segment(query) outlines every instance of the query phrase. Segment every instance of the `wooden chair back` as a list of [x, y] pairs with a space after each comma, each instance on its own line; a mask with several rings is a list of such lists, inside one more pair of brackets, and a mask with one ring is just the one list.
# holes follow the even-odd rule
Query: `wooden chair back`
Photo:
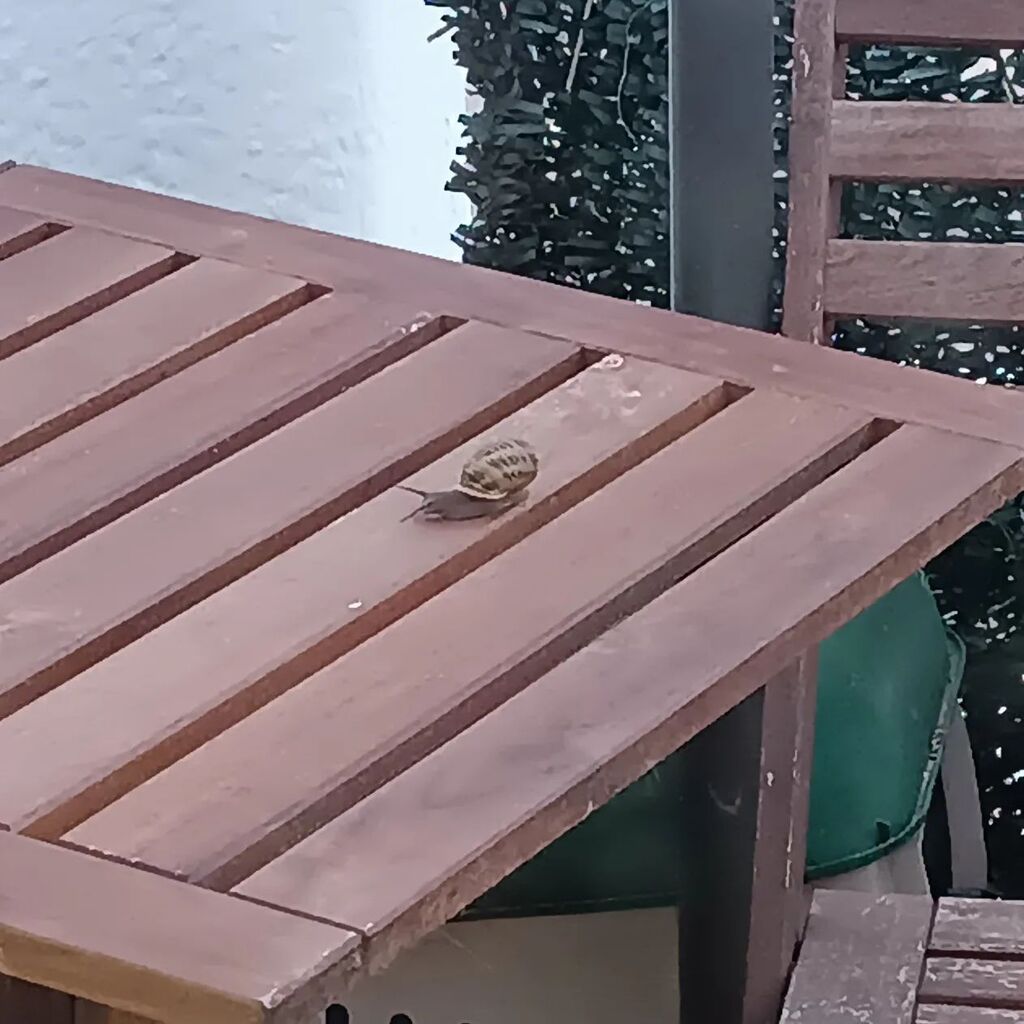
[[933, 241], [870, 241], [839, 238], [841, 189], [845, 182], [941, 182], [994, 185], [1024, 185], [1024, 104], [850, 100], [845, 98], [846, 48], [851, 44], [981, 46], [995, 49], [1024, 47], [1024, 2], [1013, 0], [796, 0], [790, 169], [790, 215], [783, 332], [794, 338], [827, 345], [835, 318], [858, 317], [998, 324], [1024, 321], [1024, 245]]

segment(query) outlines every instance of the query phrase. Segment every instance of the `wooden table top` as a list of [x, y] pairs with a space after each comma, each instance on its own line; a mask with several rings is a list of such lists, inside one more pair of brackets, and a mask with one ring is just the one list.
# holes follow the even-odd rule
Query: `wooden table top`
[[[0, 970], [165, 1022], [299, 1022], [450, 917], [1024, 487], [1024, 408], [1016, 394], [748, 331], [45, 170], [21, 165], [0, 174], [0, 825]], [[540, 452], [540, 471], [525, 503], [497, 519], [452, 523], [402, 521], [417, 499], [395, 486], [448, 487], [479, 443], [500, 436], [524, 437]]]

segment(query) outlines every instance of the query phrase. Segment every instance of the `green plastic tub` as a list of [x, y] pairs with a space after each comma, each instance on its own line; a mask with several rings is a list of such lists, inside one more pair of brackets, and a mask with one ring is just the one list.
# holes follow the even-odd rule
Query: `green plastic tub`
[[[811, 790], [807, 877], [818, 878], [841, 873], [871, 863], [914, 835], [924, 820], [937, 773], [943, 735], [956, 704], [964, 663], [963, 647], [946, 628], [922, 573], [916, 573], [827, 639], [820, 647], [818, 714]], [[687, 815], [680, 799], [682, 760], [676, 753], [496, 886], [460, 915], [465, 919], [515, 915], [622, 909], [675, 903], [684, 891], [682, 840]]]

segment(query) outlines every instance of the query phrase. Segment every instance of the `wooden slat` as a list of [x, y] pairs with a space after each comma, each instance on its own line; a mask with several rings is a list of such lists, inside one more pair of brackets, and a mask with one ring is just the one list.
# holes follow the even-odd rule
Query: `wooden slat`
[[929, 957], [920, 987], [920, 997], [922, 1001], [937, 1003], [966, 1004], [1024, 1010], [1024, 962], [1003, 960], [944, 957]]
[[1024, 244], [981, 244], [953, 242], [882, 242], [855, 240], [831, 240], [828, 246], [825, 304], [830, 313], [849, 316], [902, 317], [940, 322], [954, 320], [988, 323], [1024, 322]]
[[0, 293], [5, 297], [0, 312], [0, 359], [15, 352], [154, 281], [181, 265], [181, 257], [168, 248], [84, 228], [74, 228], [46, 240], [0, 263]]
[[918, 1007], [915, 1024], [1021, 1024], [1024, 1019], [1020, 1011], [979, 1007], [926, 1004]]
[[0, 907], [0, 945], [5, 973], [170, 1024], [254, 1024], [303, 1020], [296, 1008], [305, 1000], [300, 989], [322, 971], [343, 972], [359, 944], [358, 936], [343, 928], [307, 920], [19, 836], [4, 834], [0, 836], [0, 877], [18, 882], [5, 885]]
[[42, 241], [57, 231], [44, 219], [23, 211], [0, 207], [0, 260], [7, 258]]
[[890, 894], [877, 896], [853, 892], [819, 890], [815, 894], [804, 940], [779, 1024], [844, 1024], [850, 1020], [906, 1024], [913, 1024], [917, 988], [933, 907], [930, 897]]
[[1005, 956], [1024, 957], [1024, 902], [945, 898], [939, 901], [930, 947], [932, 951], [952, 955], [957, 953], [969, 956], [979, 953]]
[[[57, 684], [72, 671], [252, 569], [523, 404], [568, 378], [580, 365], [581, 353], [565, 343], [488, 327], [466, 326], [436, 341], [145, 506], [0, 589], [0, 611], [5, 653], [0, 669], [0, 718]], [[76, 430], [70, 437], [184, 379], [185, 372]], [[185, 441], [196, 438], [194, 419], [163, 422]], [[124, 450], [108, 435], [98, 450], [105, 457]], [[204, 402], [233, 403], [221, 390], [203, 395]], [[231, 348], [185, 371], [199, 371], [232, 352]], [[27, 511], [21, 492], [0, 485], [0, 495], [7, 493]], [[356, 334], [364, 361], [373, 339]], [[161, 424], [155, 422], [142, 437], [147, 446]], [[249, 378], [272, 368], [251, 362]], [[33, 464], [31, 454], [0, 471]], [[338, 334], [330, 334], [337, 351], [343, 346]], [[288, 334], [294, 347], [303, 342]]]
[[0, 370], [0, 464], [17, 457], [298, 307], [310, 298], [306, 282], [204, 258], [61, 331], [6, 360]]
[[[807, 648], [847, 621], [977, 520], [981, 508], [998, 508], [1007, 492], [1020, 486], [1024, 469], [1013, 452], [964, 438], [941, 439], [926, 429], [902, 428], [482, 720], [237, 887], [240, 893], [380, 933], [394, 924], [394, 933], [381, 939], [385, 961], [396, 948], [442, 922], [600, 804], [739, 702]], [[829, 991], [841, 992], [838, 965], [895, 970], [876, 955], [908, 935], [900, 930], [918, 921], [913, 953], [919, 966], [932, 910], [931, 899], [872, 903], [883, 944], [862, 956], [848, 955], [848, 946], [867, 937], [843, 927], [828, 933], [841, 893], [822, 892], [812, 941], [790, 998], [790, 1021]], [[910, 1006], [919, 971], [907, 975]], [[881, 1013], [863, 1019], [896, 1022], [898, 1018]], [[906, 516], [885, 515], [894, 506], [908, 510]], [[858, 910], [853, 921], [869, 922]]]
[[[870, 422], [857, 413], [757, 392], [730, 407], [351, 652], [68, 833], [72, 841], [215, 885], [229, 884], [342, 810], [529, 682], [536, 675], [636, 608], [865, 446]], [[182, 796], [216, 780], [216, 796], [199, 804]], [[263, 754], [277, 751], [272, 763]]]
[[792, 124], [789, 137], [789, 202], [783, 330], [788, 337], [818, 345], [825, 345], [823, 296], [826, 241], [831, 232], [831, 209], [828, 172], [828, 154], [835, 55], [834, 30], [835, 0], [797, 0], [794, 17]]
[[595, 348], [643, 358], [753, 387], [766, 387], [855, 406], [880, 417], [962, 432], [1024, 447], [1024, 428], [1018, 396], [1002, 388], [978, 388], [966, 381], [778, 337], [557, 285], [370, 244], [36, 167], [20, 165], [0, 177], [0, 202], [56, 220], [95, 224], [181, 247], [188, 252], [220, 257], [289, 274], [342, 290], [378, 293], [382, 282], [401, 281], [403, 295], [418, 307], [583, 342]]
[[436, 335], [439, 327], [422, 317], [424, 332], [410, 334], [403, 325], [415, 317], [414, 306], [372, 308], [359, 296], [331, 295], [319, 299], [248, 338], [244, 346], [230, 346], [0, 469], [0, 498], [5, 522], [0, 537], [0, 580], [7, 579], [300, 416]]
[[1010, 103], [980, 103], [837, 101], [834, 106], [830, 152], [830, 171], [835, 178], [862, 181], [943, 181], [999, 184], [1024, 182], [1024, 107]]
[[838, 0], [836, 32], [841, 40], [851, 42], [931, 45], [972, 44], [983, 46], [1015, 47], [1024, 45], [1024, 10], [1017, 0], [973, 0], [969, 3], [959, 3], [954, 0]]
[[[630, 360], [617, 370], [597, 365], [510, 416], [490, 432], [494, 436], [525, 436], [541, 453], [543, 468], [523, 508], [493, 522], [420, 530], [400, 521], [417, 499], [399, 490], [387, 491], [210, 598], [0, 723], [0, 819], [27, 833], [44, 837], [60, 834], [312, 672], [316, 671], [634, 465], [725, 404], [718, 382]], [[424, 487], [443, 487], [482, 439], [475, 438], [424, 470], [415, 480]], [[104, 729], [82, 730], [81, 722], [105, 720]]]

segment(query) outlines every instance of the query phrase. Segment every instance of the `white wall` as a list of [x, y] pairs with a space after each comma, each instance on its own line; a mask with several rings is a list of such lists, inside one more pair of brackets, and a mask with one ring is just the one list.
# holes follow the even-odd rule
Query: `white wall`
[[428, 253], [459, 258], [447, 236], [469, 213], [464, 199], [443, 191], [459, 133], [456, 117], [466, 109], [464, 76], [454, 64], [450, 39], [425, 40], [440, 23], [438, 13], [418, 0], [0, 0], [0, 160], [10, 158], [140, 187]]

